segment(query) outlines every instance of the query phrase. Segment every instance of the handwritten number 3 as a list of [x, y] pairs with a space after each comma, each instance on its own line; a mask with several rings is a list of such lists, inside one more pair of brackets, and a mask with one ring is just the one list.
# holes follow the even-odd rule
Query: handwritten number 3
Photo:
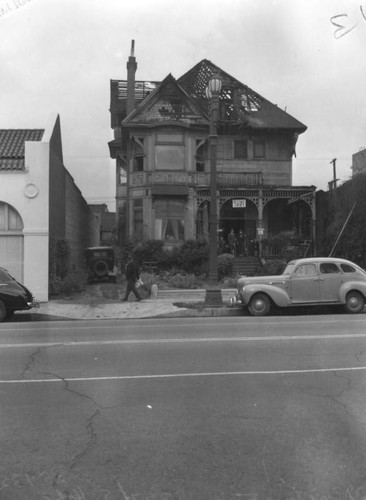
[[348, 29], [345, 28], [347, 27], [335, 21], [335, 19], [342, 17], [348, 17], [348, 15], [346, 14], [338, 14], [340, 15], [333, 16], [330, 20], [333, 25], [337, 27], [336, 31], [334, 32], [334, 36], [337, 40], [338, 39], [344, 36], [353, 30], [358, 25], [355, 25]]

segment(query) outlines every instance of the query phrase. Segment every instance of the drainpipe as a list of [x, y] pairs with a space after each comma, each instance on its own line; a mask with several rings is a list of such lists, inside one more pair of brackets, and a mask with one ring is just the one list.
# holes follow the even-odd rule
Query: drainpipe
[[[135, 75], [137, 68], [136, 58], [134, 56], [134, 39], [131, 42], [131, 52], [127, 64], [127, 85], [126, 108], [126, 114], [127, 116], [135, 109]], [[132, 145], [131, 143], [132, 139], [128, 131], [126, 154], [127, 159], [126, 184], [126, 240], [128, 241], [132, 235], [130, 233], [131, 222], [130, 219], [131, 210], [130, 205], [130, 177], [131, 161]]]

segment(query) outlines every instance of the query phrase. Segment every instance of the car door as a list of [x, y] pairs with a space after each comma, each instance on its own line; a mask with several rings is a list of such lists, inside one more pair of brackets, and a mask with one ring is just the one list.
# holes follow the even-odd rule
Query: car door
[[295, 268], [290, 280], [291, 291], [290, 296], [291, 301], [293, 304], [310, 303], [315, 303], [320, 302], [320, 286], [319, 275], [315, 263], [304, 263], [299, 265]]
[[323, 262], [319, 264], [320, 278], [320, 297], [322, 302], [339, 302], [339, 289], [344, 280], [344, 276], [337, 264], [333, 262]]

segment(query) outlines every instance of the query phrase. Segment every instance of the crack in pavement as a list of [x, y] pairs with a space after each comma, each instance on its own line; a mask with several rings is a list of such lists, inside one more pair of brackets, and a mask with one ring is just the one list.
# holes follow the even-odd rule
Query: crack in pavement
[[70, 465], [70, 469], [74, 469], [79, 461], [81, 461], [97, 444], [97, 435], [94, 429], [94, 422], [93, 422], [96, 417], [100, 415], [100, 410], [98, 409], [87, 419], [87, 423], [86, 427], [89, 438], [88, 442], [85, 448], [73, 458]]
[[27, 371], [30, 371], [32, 366], [35, 362], [36, 357], [41, 354], [41, 348], [37, 348], [30, 356], [30, 358], [24, 369], [21, 374], [21, 378], [24, 379], [25, 379], [25, 375]]
[[59, 375], [49, 372], [45, 372], [41, 371], [43, 372], [38, 372], [41, 374], [51, 376], [61, 380], [63, 382], [65, 391], [75, 394], [80, 397], [86, 399], [90, 401], [97, 407], [101, 409], [109, 409], [109, 407], [105, 407], [97, 402], [92, 397], [70, 388], [70, 382], [63, 377]]
[[75, 468], [78, 462], [84, 458], [97, 444], [97, 434], [94, 429], [94, 419], [101, 414], [100, 410], [104, 410], [109, 408], [103, 406], [92, 398], [91, 396], [82, 393], [76, 390], [70, 388], [70, 385], [68, 380], [61, 376], [50, 372], [39, 372], [44, 375], [48, 375], [59, 379], [63, 382], [65, 391], [69, 392], [87, 400], [93, 403], [97, 408], [91, 416], [87, 419], [86, 428], [87, 434], [89, 438], [87, 443], [84, 449], [73, 457], [69, 466], [70, 470]]

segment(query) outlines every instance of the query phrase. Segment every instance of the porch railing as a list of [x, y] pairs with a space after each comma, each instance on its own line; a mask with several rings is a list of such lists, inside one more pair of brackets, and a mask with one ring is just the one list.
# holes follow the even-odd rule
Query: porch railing
[[304, 240], [297, 245], [289, 245], [284, 248], [279, 248], [275, 246], [263, 244], [262, 249], [262, 253], [264, 258], [268, 260], [284, 260], [288, 261], [290, 259], [302, 258], [311, 256], [313, 245], [312, 240]]

